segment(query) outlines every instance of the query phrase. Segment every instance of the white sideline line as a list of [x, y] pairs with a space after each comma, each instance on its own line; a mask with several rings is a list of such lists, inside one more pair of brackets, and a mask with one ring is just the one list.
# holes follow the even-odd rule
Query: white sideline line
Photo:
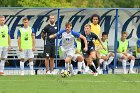
[[[96, 83], [140, 83], [140, 81], [98, 81], [84, 80], [61, 80], [56, 79], [52, 80], [48, 80], [51, 81], [62, 82], [66, 82], [64, 83], [69, 82], [83, 82]], [[32, 80], [28, 79], [26, 80], [0, 80], [0, 82], [3, 81], [8, 81], [6, 82], [10, 81], [8, 82], [13, 81], [15, 82], [16, 81], [20, 82], [18, 81], [24, 81], [22, 82], [29, 81], [39, 81], [43, 82], [47, 80]]]

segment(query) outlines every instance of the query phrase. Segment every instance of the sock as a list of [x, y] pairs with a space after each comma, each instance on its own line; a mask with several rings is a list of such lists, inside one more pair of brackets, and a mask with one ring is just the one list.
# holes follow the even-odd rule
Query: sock
[[123, 71], [126, 72], [126, 60], [122, 60]]
[[33, 61], [31, 62], [29, 62], [30, 71], [31, 70], [33, 70]]
[[107, 63], [108, 66], [113, 60], [115, 58], [111, 56], [110, 58], [109, 56], [109, 59]]
[[78, 71], [81, 71], [82, 69], [82, 65], [83, 63], [82, 62], [78, 62]]
[[24, 62], [20, 61], [20, 69], [23, 70], [24, 70]]
[[89, 67], [93, 72], [97, 72], [94, 66], [93, 65], [89, 65]]
[[103, 70], [106, 70], [107, 62], [108, 61], [104, 61], [103, 64]]
[[134, 60], [131, 60], [130, 63], [130, 71], [133, 71], [134, 64]]
[[82, 61], [82, 65], [85, 70], [85, 68], [86, 66], [84, 61]]
[[100, 63], [101, 65], [104, 60], [102, 59], [100, 59]]
[[3, 72], [5, 64], [5, 60], [1, 60], [0, 65], [0, 72]]
[[69, 63], [65, 63], [65, 68], [68, 72], [69, 70]]
[[70, 62], [69, 64], [69, 69], [72, 74], [73, 74], [73, 66]]

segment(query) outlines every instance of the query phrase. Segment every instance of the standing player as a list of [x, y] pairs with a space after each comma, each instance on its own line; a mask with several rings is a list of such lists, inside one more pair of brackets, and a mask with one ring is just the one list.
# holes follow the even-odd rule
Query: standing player
[[103, 74], [106, 74], [107, 73], [106, 69], [107, 71], [106, 67], [113, 61], [114, 57], [114, 53], [108, 51], [108, 40], [107, 42], [108, 35], [105, 31], [104, 33], [103, 31], [101, 41], [104, 46], [105, 46], [106, 50], [105, 51], [102, 47], [100, 50], [101, 57], [100, 62], [101, 65], [103, 62]]
[[[90, 22], [91, 28], [91, 32], [95, 33], [99, 38], [101, 30], [99, 23], [100, 17], [100, 16], [96, 14], [93, 14], [90, 19], [91, 23]], [[99, 53], [100, 48], [100, 44], [98, 40], [95, 40], [94, 45], [95, 43], [95, 49], [97, 53], [97, 58], [95, 62], [95, 63], [97, 70], [100, 68], [98, 68], [100, 65], [100, 61], [99, 63], [100, 57], [100, 51]]]
[[24, 75], [24, 64], [26, 56], [28, 59], [29, 57], [29, 61], [30, 73], [32, 75], [34, 74], [33, 69], [33, 60], [34, 56], [33, 51], [35, 51], [35, 34], [34, 29], [29, 26], [29, 22], [27, 18], [24, 18], [23, 21], [23, 27], [21, 27], [18, 31], [18, 45], [20, 53], [20, 61], [21, 75]]
[[[55, 39], [54, 38], [50, 39], [49, 37], [51, 34], [55, 34], [57, 31], [57, 25], [55, 23], [55, 17], [52, 15], [51, 14], [49, 19], [50, 23], [44, 27], [43, 31], [42, 32], [42, 37], [44, 41], [46, 38], [46, 44], [44, 48], [46, 48], [44, 50], [46, 51], [44, 51], [46, 58], [45, 59], [46, 73], [49, 74], [54, 74], [54, 73], [53, 69], [54, 71], [53, 67], [54, 69], [54, 64], [55, 50]], [[49, 59], [50, 61], [50, 70], [49, 67]]]
[[64, 53], [66, 57], [65, 58], [66, 67], [65, 65], [66, 69], [66, 70], [70, 70], [70, 71], [73, 75], [73, 67], [71, 63], [71, 61], [74, 57], [75, 53], [75, 48], [74, 44], [75, 40], [75, 37], [80, 38], [82, 39], [84, 44], [85, 44], [85, 47], [82, 49], [85, 51], [87, 51], [87, 41], [85, 37], [79, 33], [75, 31], [71, 30], [72, 26], [73, 25], [69, 22], [68, 21], [65, 25], [66, 29], [65, 27], [65, 30], [62, 30], [56, 33], [57, 34], [50, 35], [50, 38], [55, 38], [56, 36], [60, 36], [61, 34], [62, 38], [62, 44], [61, 49], [63, 53], [63, 55]]
[[103, 45], [97, 35], [91, 32], [91, 25], [87, 24], [84, 26], [84, 32], [81, 34], [86, 37], [88, 44], [88, 51], [84, 52], [86, 51], [83, 51], [83, 49], [85, 46], [83, 42], [83, 40], [81, 40], [81, 45], [82, 51], [86, 61], [87, 61], [87, 64], [89, 67], [93, 72], [94, 76], [97, 76], [98, 74], [95, 67], [94, 66], [93, 61], [97, 60], [96, 59], [96, 53], [95, 48], [94, 41], [97, 40], [101, 43], [102, 47], [105, 49]]
[[135, 61], [135, 57], [132, 55], [128, 53], [128, 49], [129, 41], [125, 38], [127, 38], [127, 32], [123, 32], [121, 33], [121, 37], [118, 41], [118, 42], [117, 46], [118, 44], [117, 52], [117, 57], [122, 60], [123, 72], [125, 74], [127, 74], [126, 69], [126, 64], [127, 60], [130, 60], [130, 69], [129, 73], [133, 73], [131, 74], [135, 73], [133, 70], [134, 63]]
[[5, 17], [4, 16], [0, 16], [0, 75], [4, 75], [3, 69], [4, 71], [5, 60], [7, 57], [8, 50], [11, 48], [10, 37], [10, 31], [8, 31], [8, 26], [4, 24], [5, 20]]

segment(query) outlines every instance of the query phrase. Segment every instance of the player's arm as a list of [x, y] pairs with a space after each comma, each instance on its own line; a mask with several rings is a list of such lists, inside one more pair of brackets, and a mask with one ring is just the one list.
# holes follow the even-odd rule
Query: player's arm
[[11, 40], [10, 35], [10, 31], [8, 31], [8, 50], [12, 49], [11, 48]]
[[85, 46], [84, 51], [87, 51], [88, 47], [87, 49], [87, 41], [85, 37], [84, 37], [81, 33], [79, 38], [83, 39]]
[[42, 32], [42, 39], [45, 40], [45, 34], [46, 33]]
[[42, 28], [42, 38], [44, 41], [48, 30], [48, 26], [46, 26], [46, 28], [45, 26], [43, 30]]
[[62, 30], [58, 32], [49, 36], [49, 38], [54, 38], [58, 36], [62, 35], [63, 32], [65, 32], [65, 30]]
[[22, 51], [21, 46], [21, 34], [19, 29], [17, 34], [18, 36], [18, 43], [19, 51]]
[[33, 49], [31, 50], [35, 51], [35, 33], [33, 28], [32, 31], [32, 45]]

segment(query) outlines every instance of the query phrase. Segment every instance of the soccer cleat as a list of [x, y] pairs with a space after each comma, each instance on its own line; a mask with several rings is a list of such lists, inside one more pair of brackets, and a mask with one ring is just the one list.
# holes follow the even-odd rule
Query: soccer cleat
[[21, 71], [20, 75], [24, 75], [24, 71]]
[[52, 73], [50, 71], [46, 71], [46, 75], [47, 73], [48, 75]]
[[54, 70], [50, 72], [50, 74], [55, 75], [56, 74]]
[[107, 71], [105, 70], [103, 70], [103, 74], [107, 74]]
[[77, 74], [84, 74], [80, 71], [78, 71]]
[[94, 75], [92, 76], [98, 76], [98, 73], [96, 72], [92, 74]]

